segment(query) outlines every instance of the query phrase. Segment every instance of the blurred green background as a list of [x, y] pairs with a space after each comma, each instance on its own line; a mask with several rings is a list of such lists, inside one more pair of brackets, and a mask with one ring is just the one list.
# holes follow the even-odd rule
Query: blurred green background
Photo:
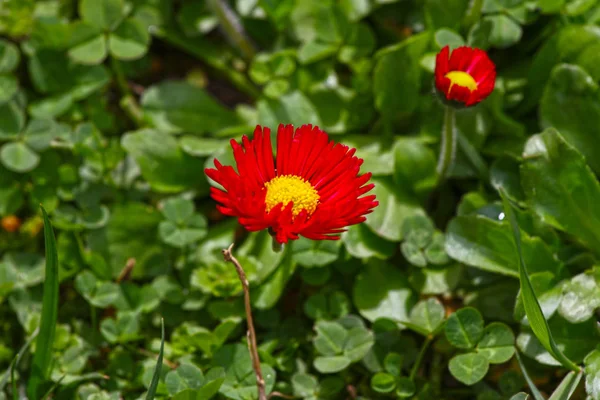
[[[412, 398], [423, 399], [525, 399], [525, 391], [538, 400], [556, 391], [552, 399], [600, 399], [600, 335], [598, 331], [600, 231], [600, 92], [600, 1], [586, 0], [2, 0], [0, 10], [0, 399], [19, 399], [30, 393], [39, 341], [32, 339], [40, 322], [45, 265], [41, 203], [49, 213], [56, 233], [59, 267], [57, 327], [50, 354], [53, 361], [37, 395], [66, 400], [144, 399], [150, 385], [161, 341], [160, 318], [165, 320], [164, 360], [155, 398], [252, 400], [258, 397], [246, 343], [242, 289], [233, 266], [224, 262], [220, 250], [235, 242], [234, 252], [248, 273], [263, 368], [271, 397], [312, 400]], [[340, 241], [313, 242], [302, 238], [274, 254], [268, 232], [248, 233], [216, 210], [204, 171], [216, 157], [224, 164], [234, 163], [228, 140], [251, 134], [257, 123], [275, 129], [281, 123], [317, 124], [334, 139], [356, 148], [365, 172], [372, 172], [379, 205], [364, 224], [351, 227]], [[458, 151], [448, 179], [441, 181], [435, 173], [444, 111], [433, 90], [434, 55], [444, 46], [466, 45], [487, 49], [499, 75], [493, 94], [479, 105], [457, 112]], [[502, 187], [513, 205], [522, 235], [522, 254], [530, 280], [559, 349], [585, 372], [581, 382], [555, 361], [532, 332], [519, 291], [519, 255], [497, 191]]]

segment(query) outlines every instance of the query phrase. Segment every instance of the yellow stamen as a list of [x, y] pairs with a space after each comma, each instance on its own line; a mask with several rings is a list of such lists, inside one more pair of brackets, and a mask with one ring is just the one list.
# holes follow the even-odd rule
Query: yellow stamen
[[478, 86], [476, 82], [473, 77], [469, 74], [465, 72], [461, 71], [452, 71], [444, 75], [452, 81], [449, 87], [448, 92], [449, 94], [453, 85], [457, 85], [468, 88], [472, 92], [476, 90]]
[[309, 216], [315, 211], [319, 201], [319, 195], [316, 189], [310, 183], [299, 177], [294, 175], [283, 175], [274, 178], [265, 184], [267, 191], [265, 199], [267, 213], [281, 202], [284, 208], [291, 202], [293, 202], [292, 211], [293, 216], [296, 217], [302, 210], [306, 210]]

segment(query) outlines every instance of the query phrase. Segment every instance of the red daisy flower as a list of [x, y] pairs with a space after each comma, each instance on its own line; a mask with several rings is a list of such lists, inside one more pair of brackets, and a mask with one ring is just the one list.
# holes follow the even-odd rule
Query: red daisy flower
[[448, 46], [445, 46], [436, 57], [435, 78], [436, 89], [443, 94], [447, 100], [453, 100], [462, 103], [466, 106], [471, 106], [476, 104], [490, 95], [494, 88], [496, 75], [495, 65], [489, 58], [486, 52], [480, 49], [464, 46], [456, 48], [451, 54]]
[[274, 161], [269, 128], [256, 126], [253, 139], [243, 136], [241, 145], [231, 140], [237, 171], [231, 166], [224, 166], [217, 160], [213, 161], [216, 169], [205, 169], [206, 175], [221, 185], [225, 189], [211, 188], [211, 195], [219, 204], [217, 209], [225, 215], [237, 217], [240, 223], [249, 231], [257, 231], [269, 228], [279, 243], [286, 243], [290, 240], [298, 239], [299, 235], [316, 240], [334, 240], [339, 238], [345, 227], [365, 221], [365, 215], [378, 205], [374, 195], [362, 196], [373, 188], [374, 184], [368, 184], [371, 173], [359, 175], [359, 170], [363, 160], [354, 156], [356, 150], [329, 140], [328, 135], [316, 126], [304, 125], [296, 129], [291, 125], [280, 125], [277, 134], [277, 157]]

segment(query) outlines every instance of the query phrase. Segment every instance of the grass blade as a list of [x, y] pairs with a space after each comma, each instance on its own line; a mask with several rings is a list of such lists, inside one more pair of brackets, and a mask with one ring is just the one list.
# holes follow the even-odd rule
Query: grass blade
[[14, 374], [15, 370], [18, 366], [23, 356], [30, 346], [32, 342], [38, 335], [39, 329], [36, 329], [31, 336], [21, 348], [17, 354], [13, 359], [7, 370], [5, 372], [0, 379], [0, 392], [3, 390], [10, 376], [12, 381], [11, 385], [13, 389], [13, 397], [17, 396], [16, 395], [16, 383], [14, 378]]
[[161, 319], [161, 344], [156, 366], [154, 372], [151, 383], [149, 387], [147, 395], [145, 400], [153, 400], [155, 396], [160, 377], [163, 361], [164, 341], [165, 337], [164, 330], [164, 321], [165, 320]]
[[51, 371], [52, 361], [52, 353], [58, 314], [58, 297], [59, 293], [58, 270], [58, 258], [55, 238], [52, 226], [44, 208], [40, 206], [42, 211], [44, 222], [44, 234], [46, 258], [45, 275], [43, 290], [42, 308], [39, 332], [36, 342], [36, 348], [32, 365], [32, 370], [28, 385], [28, 392], [29, 398], [35, 399], [40, 397], [38, 391], [39, 385], [49, 377]]
[[66, 376], [66, 374], [64, 375], [50, 387], [42, 399], [43, 400], [47, 400], [51, 398], [52, 394]]
[[505, 194], [503, 189], [499, 190], [503, 203], [505, 214], [509, 221], [512, 228], [514, 238], [519, 258], [519, 275], [521, 294], [525, 311], [530, 324], [531, 329], [544, 348], [558, 361], [566, 368], [576, 372], [582, 369], [563, 354], [556, 344], [538, 301], [528, 275], [522, 254], [520, 229], [515, 214], [509, 201]]
[[583, 370], [578, 373], [574, 371], [570, 371], [564, 378], [560, 384], [550, 397], [548, 400], [569, 400], [573, 394], [577, 387], [583, 375]]
[[516, 351], [515, 354], [517, 360], [521, 369], [523, 375], [530, 389], [531, 393], [534, 398], [534, 400], [545, 400], [544, 396], [542, 395], [535, 385], [533, 381], [528, 374], [523, 363], [518, 351]]

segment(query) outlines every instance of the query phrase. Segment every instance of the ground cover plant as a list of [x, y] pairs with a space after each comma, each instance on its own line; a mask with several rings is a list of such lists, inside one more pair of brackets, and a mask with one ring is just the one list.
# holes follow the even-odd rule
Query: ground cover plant
[[472, 399], [483, 400], [600, 399], [600, 266], [600, 89], [600, 1], [591, 0], [1, 0], [0, 17], [0, 399], [122, 399], [307, 399]]

